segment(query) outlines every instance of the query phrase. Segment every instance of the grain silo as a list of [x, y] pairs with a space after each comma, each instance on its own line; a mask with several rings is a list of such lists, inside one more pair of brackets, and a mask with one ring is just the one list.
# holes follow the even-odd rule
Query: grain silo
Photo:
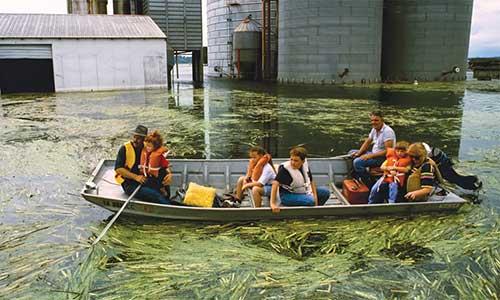
[[283, 82], [316, 83], [353, 82], [375, 82], [380, 80], [383, 0], [306, 1], [300, 0], [281, 0], [279, 6], [278, 81]]
[[415, 80], [430, 81], [453, 80], [465, 80], [466, 64], [470, 33], [473, 0], [385, 0], [383, 38], [383, 55], [382, 76], [383, 80], [392, 81], [411, 81]]
[[107, 0], [67, 0], [67, 8], [69, 14], [107, 14]]
[[[266, 38], [269, 49], [268, 53], [262, 53], [268, 57], [269, 66], [275, 66], [269, 73], [275, 73], [277, 50], [277, 38], [276, 34], [277, 30], [277, 2], [268, 0], [207, 0], [208, 46], [208, 61], [209, 65], [208, 76], [232, 77], [236, 76], [236, 68], [233, 62], [233, 40], [232, 36], [235, 28], [248, 16], [260, 24], [262, 30], [262, 25], [268, 24], [270, 25], [265, 27], [270, 30], [263, 36]], [[269, 5], [266, 14], [264, 10], [264, 4]], [[263, 23], [263, 13], [266, 17], [267, 23]]]
[[113, 0], [113, 10], [114, 14], [130, 14], [131, 12], [131, 4], [129, 0]]
[[233, 63], [236, 67], [237, 78], [244, 78], [257, 80], [261, 77], [261, 30], [257, 22], [251, 19], [251, 17], [246, 17], [236, 28], [233, 33]]

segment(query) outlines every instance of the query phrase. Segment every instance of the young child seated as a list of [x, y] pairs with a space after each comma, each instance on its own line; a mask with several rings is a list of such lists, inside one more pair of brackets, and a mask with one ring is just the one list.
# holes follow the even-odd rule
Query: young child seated
[[[386, 159], [380, 168], [384, 171], [384, 175], [375, 183], [371, 189], [368, 201], [369, 204], [378, 203], [382, 203], [387, 198], [389, 203], [395, 203], [398, 195], [399, 188], [404, 186], [406, 178], [406, 173], [410, 172], [411, 164], [411, 159], [407, 152], [409, 145], [409, 143], [405, 141], [401, 141], [396, 143], [395, 149], [387, 149]], [[388, 190], [388, 195], [383, 193]]]
[[239, 178], [237, 184], [236, 195], [233, 197], [236, 203], [225, 203], [226, 206], [238, 206], [242, 199], [243, 193], [246, 189], [251, 189], [252, 194], [254, 201], [256, 207], [261, 207], [262, 203], [262, 196], [269, 196], [270, 194], [272, 181], [275, 179], [276, 173], [272, 161], [271, 155], [266, 152], [262, 147], [254, 146], [249, 151], [249, 155], [250, 159], [246, 175]]
[[141, 153], [141, 158], [139, 167], [141, 172], [148, 178], [144, 184], [144, 185], [160, 191], [165, 197], [170, 198], [170, 189], [169, 185], [163, 185], [163, 181], [166, 176], [171, 176], [169, 168], [169, 162], [166, 158], [167, 148], [163, 146], [163, 139], [161, 135], [158, 131], [155, 131], [147, 135], [144, 141], [144, 146]]

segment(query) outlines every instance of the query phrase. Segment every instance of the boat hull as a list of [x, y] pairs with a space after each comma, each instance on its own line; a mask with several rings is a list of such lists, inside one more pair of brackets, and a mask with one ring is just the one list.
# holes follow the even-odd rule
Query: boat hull
[[[266, 220], [293, 219], [299, 219], [333, 217], [341, 218], [366, 217], [385, 215], [395, 215], [408, 216], [425, 213], [451, 213], [456, 211], [466, 202], [448, 202], [440, 203], [430, 202], [364, 205], [336, 205], [317, 207], [282, 207], [279, 213], [276, 214], [272, 213], [269, 207], [257, 208], [203, 208], [179, 206], [165, 205], [132, 200], [124, 211], [124, 214], [142, 217], [151, 217], [164, 219], [181, 220], [214, 221], [230, 222], [239, 221]], [[113, 212], [117, 212], [126, 200], [121, 199], [107, 199], [87, 194], [82, 194], [86, 200]]]
[[[335, 217], [340, 218], [365, 217], [385, 215], [397, 215], [406, 216], [427, 213], [449, 213], [457, 211], [467, 201], [450, 192], [446, 196], [433, 198], [436, 201], [388, 204], [372, 204], [350, 205], [335, 186], [340, 184], [350, 171], [350, 161], [344, 158], [333, 158], [331, 159], [310, 159], [309, 164], [313, 172], [314, 180], [318, 186], [329, 186], [331, 190], [331, 197], [325, 206], [309, 207], [282, 207], [279, 213], [273, 213], [269, 207], [256, 208], [252, 207], [230, 208], [204, 208], [175, 205], [167, 205], [145, 202], [133, 198], [122, 213], [139, 217], [179, 220], [214, 221], [223, 222], [290, 219]], [[219, 192], [227, 192], [234, 186], [239, 176], [245, 175], [247, 160], [231, 160], [171, 160], [174, 186], [185, 187], [191, 181], [216, 187]], [[117, 212], [127, 199], [120, 186], [114, 183], [114, 161], [108, 160], [102, 160], [98, 165], [82, 190], [81, 194], [85, 200], [113, 212]], [[276, 159], [278, 163], [284, 160]]]

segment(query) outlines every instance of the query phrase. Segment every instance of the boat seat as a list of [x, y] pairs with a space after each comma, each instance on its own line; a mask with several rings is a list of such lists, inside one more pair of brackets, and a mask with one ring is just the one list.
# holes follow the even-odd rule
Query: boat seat
[[[325, 202], [325, 206], [332, 205], [344, 205], [343, 201], [334, 195], [336, 194], [332, 192], [330, 192], [330, 198]], [[242, 207], [253, 207], [252, 204], [251, 196], [246, 193], [242, 200], [243, 200], [241, 206]], [[270, 197], [265, 196], [263, 197], [262, 198], [262, 207], [270, 207]]]

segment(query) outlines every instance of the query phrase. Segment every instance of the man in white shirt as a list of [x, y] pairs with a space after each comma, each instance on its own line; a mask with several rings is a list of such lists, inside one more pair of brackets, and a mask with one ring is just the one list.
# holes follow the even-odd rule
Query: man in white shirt
[[[377, 167], [381, 165], [385, 159], [387, 148], [393, 148], [396, 143], [396, 136], [394, 130], [389, 126], [384, 123], [383, 114], [379, 111], [375, 111], [371, 113], [370, 118], [372, 129], [359, 150], [353, 150], [349, 152], [354, 159], [353, 164], [355, 178], [356, 177], [367, 183], [369, 180], [369, 173], [367, 172], [367, 168], [372, 167]], [[369, 148], [373, 143], [373, 145], [370, 152]]]

